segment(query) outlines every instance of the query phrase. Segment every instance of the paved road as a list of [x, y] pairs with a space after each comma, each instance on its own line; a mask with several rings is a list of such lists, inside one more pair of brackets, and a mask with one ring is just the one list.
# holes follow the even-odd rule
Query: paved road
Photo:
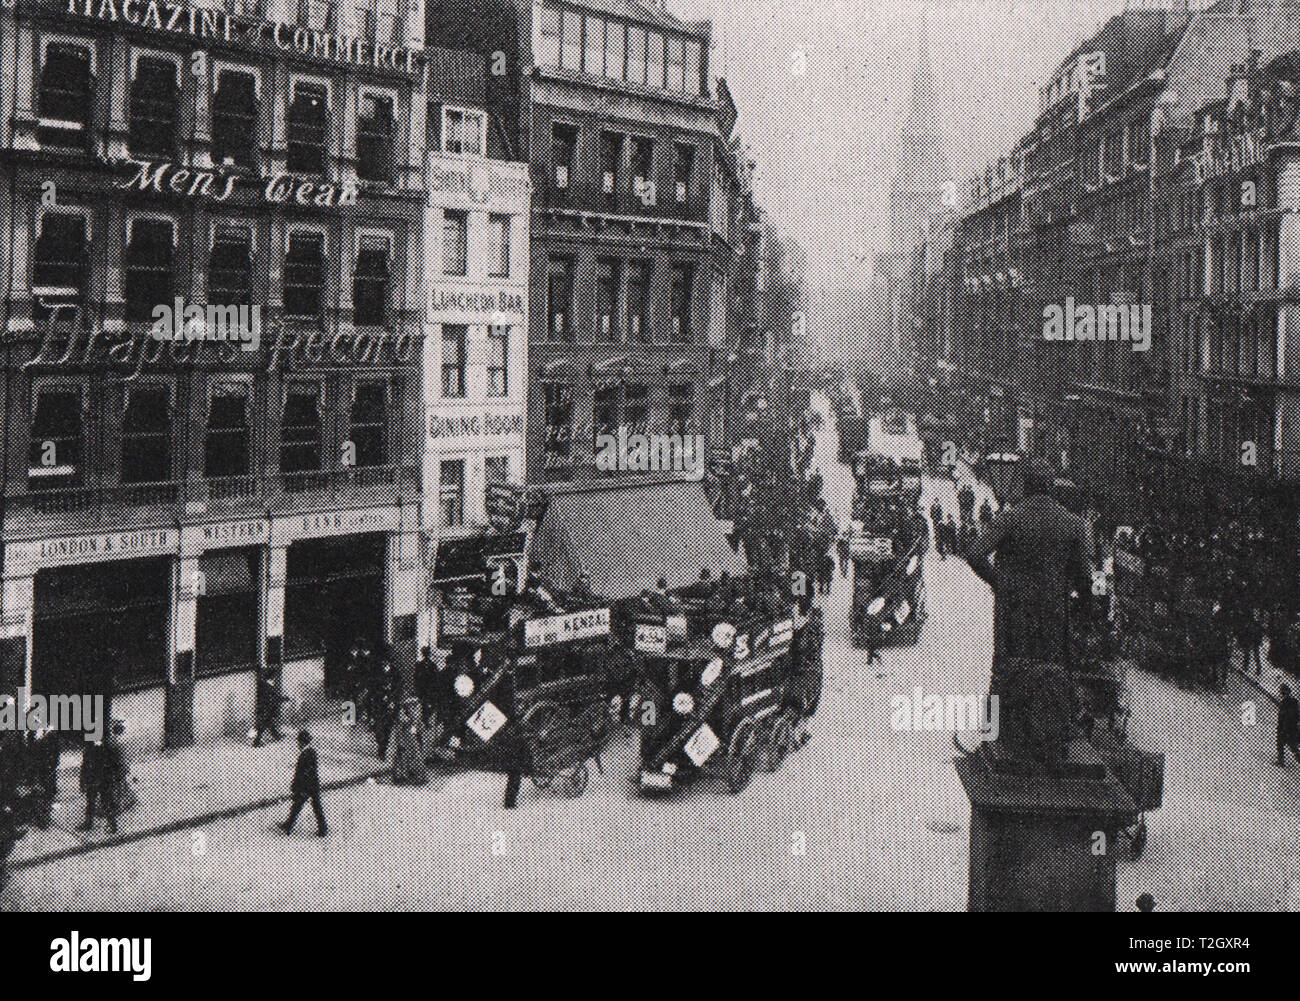
[[[307, 817], [291, 839], [273, 829], [282, 811], [265, 810], [195, 831], [181, 831], [17, 873], [2, 902], [5, 909], [291, 909], [452, 908], [473, 910], [578, 907], [603, 909], [786, 908], [961, 910], [966, 903], [969, 808], [952, 765], [951, 734], [891, 730], [890, 698], [922, 687], [927, 694], [980, 695], [988, 688], [992, 595], [964, 564], [926, 556], [930, 618], [916, 647], [884, 649], [881, 662], [869, 667], [847, 639], [848, 582], [839, 578], [826, 602], [827, 628], [825, 696], [808, 745], [794, 754], [776, 775], [758, 774], [746, 792], [732, 797], [720, 783], [701, 782], [667, 799], [642, 799], [631, 791], [636, 746], [629, 736], [611, 748], [583, 798], [563, 801], [525, 786], [517, 812], [500, 809], [503, 778], [479, 773], [443, 774], [421, 789], [364, 784], [325, 796], [334, 835], [317, 840]], [[1138, 672], [1133, 679], [1134, 737], [1169, 754], [1166, 808], [1152, 815], [1150, 843], [1142, 860], [1120, 865], [1120, 908], [1130, 910], [1137, 893], [1150, 889], [1166, 909], [1265, 908], [1300, 902], [1300, 766], [1283, 773], [1269, 763], [1273, 710], [1264, 706], [1253, 729], [1241, 725], [1241, 701], [1258, 695], [1244, 688], [1220, 696], [1181, 692]], [[830, 412], [815, 451], [829, 506], [843, 525], [853, 481], [837, 460]], [[954, 484], [927, 480], [925, 506], [935, 496], [955, 514]]]

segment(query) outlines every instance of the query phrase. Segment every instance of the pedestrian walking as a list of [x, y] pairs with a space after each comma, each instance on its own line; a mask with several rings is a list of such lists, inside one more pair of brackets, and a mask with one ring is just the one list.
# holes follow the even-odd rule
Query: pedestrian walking
[[263, 734], [269, 732], [272, 741], [279, 741], [281, 736], [278, 730], [278, 720], [283, 699], [280, 694], [279, 671], [275, 666], [266, 666], [258, 675], [255, 699], [255, 726], [253, 747], [261, 747]]
[[959, 512], [963, 523], [970, 521], [973, 516], [975, 501], [975, 495], [969, 483], [964, 483], [958, 492]]
[[400, 706], [401, 680], [388, 652], [384, 651], [379, 657], [379, 668], [369, 697], [369, 712], [371, 728], [376, 740], [379, 758], [386, 760], [391, 735], [395, 725]]
[[1300, 762], [1300, 705], [1288, 684], [1282, 683], [1279, 687], [1279, 694], [1276, 745], [1277, 754], [1276, 765], [1285, 768], [1285, 752], [1288, 748], [1296, 759]]
[[819, 578], [820, 588], [820, 593], [824, 595], [828, 595], [832, 592], [832, 587], [835, 576], [835, 559], [828, 553], [822, 556], [821, 561]]
[[413, 689], [421, 710], [421, 722], [427, 727], [436, 710], [437, 696], [436, 690], [437, 680], [437, 668], [431, 655], [430, 646], [423, 646], [413, 669]]
[[81, 830], [92, 831], [97, 813], [102, 813], [107, 820], [109, 833], [118, 833], [117, 819], [120, 799], [120, 786], [125, 776], [125, 765], [120, 745], [117, 738], [122, 732], [121, 724], [115, 724], [103, 740], [87, 746], [83, 754], [81, 786], [86, 795], [86, 815]]
[[318, 836], [324, 837], [329, 833], [320, 798], [320, 790], [317, 752], [311, 745], [312, 736], [304, 729], [298, 736], [300, 750], [291, 787], [292, 797], [292, 806], [288, 817], [284, 823], [280, 825], [286, 834], [291, 834], [298, 815], [304, 805], [310, 800], [318, 823]]
[[1237, 640], [1244, 653], [1243, 670], [1249, 671], [1252, 659], [1254, 663], [1254, 674], [1258, 676], [1262, 673], [1261, 648], [1264, 636], [1264, 630], [1260, 620], [1259, 609], [1249, 608], [1242, 611], [1237, 629]]
[[395, 745], [393, 772], [394, 784], [406, 784], [421, 785], [427, 783], [427, 768], [424, 750], [424, 734], [422, 705], [417, 697], [412, 696], [403, 700], [394, 741]]
[[932, 504], [930, 508], [930, 519], [935, 532], [937, 542], [939, 528], [943, 519], [943, 509], [937, 498]]
[[836, 547], [839, 560], [841, 576], [846, 579], [849, 574], [851, 554], [849, 542], [847, 534], [841, 536], [837, 541]]
[[41, 829], [47, 829], [53, 805], [57, 795], [58, 771], [61, 760], [62, 749], [59, 734], [50, 727], [43, 727], [35, 734], [29, 749], [34, 775], [35, 783], [40, 791], [42, 807], [36, 818], [37, 826]]

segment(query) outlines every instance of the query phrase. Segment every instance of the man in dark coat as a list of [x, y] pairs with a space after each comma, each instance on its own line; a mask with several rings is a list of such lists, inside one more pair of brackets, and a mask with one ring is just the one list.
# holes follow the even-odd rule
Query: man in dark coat
[[[995, 673], [1007, 658], [1024, 658], [1064, 665], [1068, 662], [1068, 610], [1072, 590], [1091, 587], [1089, 554], [1094, 551], [1087, 524], [1050, 496], [1051, 472], [1034, 464], [1024, 474], [1025, 499], [997, 514], [989, 528], [963, 555], [972, 568], [995, 591], [993, 669]], [[997, 554], [996, 568], [989, 558]]]
[[1280, 697], [1278, 705], [1278, 716], [1276, 742], [1277, 758], [1276, 763], [1278, 767], [1285, 767], [1285, 750], [1289, 748], [1295, 758], [1300, 761], [1300, 705], [1287, 684], [1283, 683], [1279, 686]]
[[431, 654], [430, 647], [424, 645], [413, 669], [413, 690], [420, 703], [423, 723], [427, 726], [437, 707], [437, 670]]
[[329, 833], [321, 803], [317, 752], [311, 745], [311, 734], [305, 730], [298, 735], [300, 751], [297, 761], [291, 789], [293, 799], [289, 816], [281, 826], [286, 834], [291, 834], [297, 817], [304, 805], [310, 800], [318, 823], [318, 835], [324, 837]]
[[263, 733], [269, 732], [271, 739], [275, 741], [281, 739], [278, 730], [278, 721], [282, 699], [280, 694], [279, 671], [275, 666], [266, 666], [258, 676], [255, 700], [255, 730], [253, 747], [261, 747]]
[[968, 483], [962, 485], [958, 493], [958, 500], [961, 519], [964, 522], [971, 520], [974, 511], [975, 497], [974, 492]]
[[93, 827], [100, 787], [99, 776], [102, 746], [102, 741], [96, 742], [86, 741], [83, 747], [79, 781], [80, 787], [86, 799], [86, 809], [85, 818], [80, 829], [86, 831], [90, 831]]

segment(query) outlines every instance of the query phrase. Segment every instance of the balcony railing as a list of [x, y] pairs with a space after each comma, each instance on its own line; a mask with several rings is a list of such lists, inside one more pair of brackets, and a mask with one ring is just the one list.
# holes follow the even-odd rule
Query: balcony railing
[[285, 473], [276, 477], [251, 475], [90, 487], [49, 489], [8, 495], [2, 522], [5, 532], [59, 532], [84, 530], [112, 524], [132, 525], [172, 521], [183, 512], [192, 515], [208, 507], [220, 510], [244, 509], [251, 513], [292, 508], [397, 503], [403, 494], [417, 494], [421, 487], [418, 468], [414, 464], [358, 467], [338, 470]]

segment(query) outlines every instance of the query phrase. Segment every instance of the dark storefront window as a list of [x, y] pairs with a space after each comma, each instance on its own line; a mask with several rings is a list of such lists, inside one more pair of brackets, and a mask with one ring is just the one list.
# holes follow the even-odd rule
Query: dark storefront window
[[49, 387], [38, 390], [30, 432], [28, 490], [42, 490], [81, 486], [83, 477], [82, 463], [84, 433], [81, 391], [71, 387]]
[[552, 159], [555, 189], [568, 189], [573, 181], [578, 131], [574, 126], [557, 123], [553, 125]]
[[299, 232], [290, 235], [284, 270], [284, 308], [288, 316], [321, 322], [323, 318], [323, 297], [325, 262], [324, 257], [324, 237], [319, 233]]
[[249, 475], [250, 467], [249, 387], [243, 383], [227, 383], [214, 386], [209, 404], [208, 422], [205, 443], [205, 476], [211, 478]]
[[384, 637], [384, 567], [386, 536], [379, 533], [333, 539], [307, 540], [293, 543], [288, 549], [285, 600], [285, 655], [288, 660], [324, 654], [326, 685], [335, 686], [341, 678], [341, 668], [353, 642], [363, 637], [374, 650]]
[[465, 523], [465, 460], [443, 460], [440, 465], [439, 492], [442, 527], [459, 527]]
[[572, 472], [572, 448], [573, 390], [571, 385], [551, 383], [543, 385], [544, 401], [544, 431], [543, 454], [544, 476], [549, 480], [570, 479]]
[[444, 324], [442, 328], [442, 395], [446, 397], [463, 397], [466, 393], [466, 356], [467, 326], [458, 324]]
[[121, 483], [155, 483], [171, 479], [170, 450], [172, 420], [170, 387], [161, 385], [146, 385], [127, 388], [127, 403], [123, 420]]
[[573, 262], [568, 259], [551, 259], [549, 263], [548, 286], [548, 339], [555, 341], [573, 341], [572, 315], [573, 299]]
[[212, 117], [213, 159], [219, 165], [235, 165], [252, 168], [257, 164], [256, 144], [258, 137], [258, 103], [255, 76], [251, 73], [224, 69], [220, 75], [218, 86], [213, 98]]
[[179, 110], [179, 95], [176, 64], [168, 59], [141, 57], [138, 62], [131, 92], [128, 146], [133, 155], [146, 158], [173, 158], [176, 153], [176, 135]]
[[504, 397], [508, 395], [509, 385], [509, 349], [510, 327], [503, 325], [492, 325], [488, 330], [487, 392], [489, 396]]
[[610, 204], [616, 203], [618, 192], [618, 178], [625, 140], [623, 136], [613, 132], [602, 132], [600, 138], [600, 176], [601, 190]]
[[444, 211], [443, 232], [443, 274], [449, 276], [463, 276], [467, 274], [468, 254], [468, 217], [466, 212]]
[[208, 297], [210, 303], [223, 306], [251, 305], [252, 295], [252, 234], [249, 226], [223, 226], [218, 227], [215, 233], [209, 262]]
[[674, 144], [674, 160], [675, 198], [678, 204], [685, 204], [689, 201], [696, 151], [694, 146], [683, 144]]
[[131, 226], [131, 239], [125, 253], [125, 281], [126, 319], [133, 322], [152, 322], [155, 307], [161, 304], [171, 304], [174, 297], [174, 270], [175, 252], [173, 223], [164, 220], [136, 219]]
[[381, 326], [386, 323], [389, 291], [389, 273], [390, 243], [386, 237], [375, 235], [362, 236], [357, 257], [353, 286], [354, 322], [359, 325]]
[[632, 194], [644, 204], [654, 204], [654, 200], [646, 185], [653, 183], [653, 140], [646, 138], [637, 138], [633, 140], [631, 169], [632, 177]]
[[632, 342], [643, 343], [650, 343], [652, 339], [652, 332], [649, 320], [649, 309], [650, 264], [644, 261], [630, 265], [627, 294], [627, 339]]
[[648, 388], [643, 384], [627, 384], [624, 391], [624, 406], [623, 419], [629, 434], [645, 434], [649, 432]]
[[78, 214], [46, 212], [41, 218], [40, 231], [34, 250], [32, 288], [34, 299], [34, 317], [38, 322], [50, 319], [54, 306], [63, 303], [80, 304], [85, 297], [89, 258], [86, 218]]
[[364, 381], [355, 384], [350, 414], [351, 440], [355, 447], [355, 458], [357, 467], [370, 467], [383, 465], [388, 462], [388, 445], [387, 441], [388, 387], [384, 381]]
[[361, 99], [362, 110], [357, 129], [358, 176], [364, 180], [386, 183], [391, 183], [393, 178], [393, 137], [394, 127], [393, 104], [390, 98], [372, 95], [363, 95]]
[[294, 89], [294, 98], [288, 112], [288, 151], [287, 166], [290, 171], [303, 174], [322, 175], [326, 173], [326, 158], [328, 134], [328, 108], [327, 91], [323, 86], [299, 83]]
[[322, 470], [322, 450], [321, 387], [318, 383], [294, 382], [287, 387], [282, 429], [281, 457], [281, 471], [287, 474]]
[[72, 148], [83, 147], [86, 143], [86, 130], [91, 120], [92, 89], [91, 54], [87, 46], [51, 44], [47, 47], [40, 80], [38, 141], [43, 145]]
[[510, 277], [510, 245], [511, 225], [509, 216], [492, 214], [489, 218], [489, 277]]
[[694, 386], [688, 383], [669, 386], [669, 433], [684, 435], [690, 433], [697, 433], [698, 429], [694, 425]]
[[105, 562], [40, 571], [36, 574], [33, 647], [33, 690], [42, 693], [109, 694], [144, 685], [161, 685], [167, 680], [172, 559], [156, 558]]
[[618, 329], [618, 300], [620, 280], [620, 267], [617, 261], [603, 260], [598, 263], [597, 276], [596, 328], [595, 335], [597, 341], [617, 341]]
[[691, 320], [694, 272], [690, 265], [677, 265], [673, 267], [672, 288], [672, 330], [673, 340], [682, 343], [689, 343], [694, 339]]
[[259, 664], [259, 599], [260, 555], [257, 549], [238, 549], [207, 554], [198, 561], [204, 589], [197, 599], [195, 647], [195, 665], [200, 676], [254, 668]]

